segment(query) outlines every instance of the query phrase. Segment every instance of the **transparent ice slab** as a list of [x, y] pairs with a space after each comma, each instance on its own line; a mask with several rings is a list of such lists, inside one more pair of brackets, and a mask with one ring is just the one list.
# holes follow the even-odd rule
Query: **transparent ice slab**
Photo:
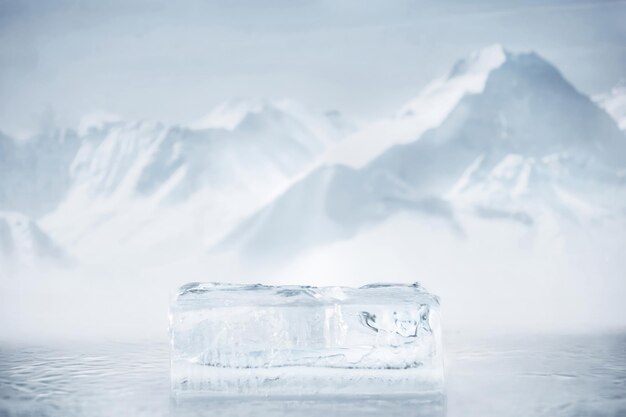
[[171, 387], [174, 395], [191, 394], [222, 396], [241, 395], [254, 396], [385, 395], [425, 394], [442, 392], [443, 384], [443, 357], [440, 326], [439, 300], [417, 284], [372, 284], [360, 288], [330, 287], [239, 285], [214, 283], [190, 283], [180, 288], [172, 303], [170, 312], [171, 352]]

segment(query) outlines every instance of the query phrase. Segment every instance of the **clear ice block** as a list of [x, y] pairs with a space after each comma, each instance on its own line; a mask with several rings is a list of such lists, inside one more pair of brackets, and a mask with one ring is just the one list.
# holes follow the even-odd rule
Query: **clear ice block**
[[374, 284], [359, 288], [331, 287], [240, 285], [213, 283], [192, 283], [182, 286], [171, 304], [170, 312], [171, 356], [171, 387], [174, 395], [195, 394], [222, 396], [238, 395], [285, 396], [423, 394], [442, 392], [443, 384], [443, 358], [438, 297], [428, 293], [420, 285]]

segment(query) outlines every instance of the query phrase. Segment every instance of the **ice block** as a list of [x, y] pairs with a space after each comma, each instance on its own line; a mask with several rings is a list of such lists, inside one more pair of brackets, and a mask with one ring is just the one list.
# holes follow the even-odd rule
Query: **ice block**
[[170, 312], [171, 358], [171, 389], [175, 397], [188, 394], [207, 396], [258, 396], [299, 397], [327, 395], [394, 395], [440, 393], [444, 380], [439, 298], [425, 291], [419, 284], [373, 284], [358, 288], [332, 287], [241, 285], [214, 283], [191, 283], [181, 287], [172, 302]]

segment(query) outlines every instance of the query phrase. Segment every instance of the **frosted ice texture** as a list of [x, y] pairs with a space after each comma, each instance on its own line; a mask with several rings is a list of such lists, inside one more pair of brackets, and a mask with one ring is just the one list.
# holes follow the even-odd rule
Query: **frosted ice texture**
[[214, 283], [191, 283], [181, 287], [171, 306], [171, 385], [174, 395], [199, 393], [218, 396], [247, 395], [296, 396], [358, 394], [406, 394], [439, 392], [443, 384], [443, 357], [440, 331], [439, 300], [418, 285], [374, 284], [359, 288], [329, 287], [238, 285]]

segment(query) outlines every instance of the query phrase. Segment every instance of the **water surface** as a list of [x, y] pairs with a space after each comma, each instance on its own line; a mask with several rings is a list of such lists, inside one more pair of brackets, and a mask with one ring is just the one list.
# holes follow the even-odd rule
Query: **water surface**
[[255, 416], [366, 416], [476, 417], [541, 416], [626, 416], [626, 337], [626, 333], [579, 336], [513, 336], [469, 339], [452, 335], [447, 338], [447, 370], [446, 393], [445, 398], [350, 398], [306, 400], [189, 400], [177, 403], [171, 400], [169, 394], [169, 356], [167, 342], [59, 346], [21, 346], [4, 344], [0, 346], [0, 416], [82, 417], [97, 416]]

